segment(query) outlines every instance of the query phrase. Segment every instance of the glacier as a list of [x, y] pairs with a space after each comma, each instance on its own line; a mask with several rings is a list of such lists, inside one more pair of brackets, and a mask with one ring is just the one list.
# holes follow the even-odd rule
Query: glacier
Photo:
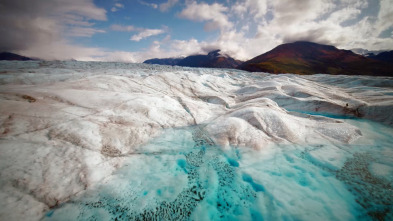
[[392, 220], [393, 214], [393, 78], [386, 77], [314, 75], [304, 76], [289, 74], [274, 75], [265, 73], [250, 73], [233, 69], [212, 69], [101, 62], [53, 61], [0, 61], [0, 220], [284, 220]]

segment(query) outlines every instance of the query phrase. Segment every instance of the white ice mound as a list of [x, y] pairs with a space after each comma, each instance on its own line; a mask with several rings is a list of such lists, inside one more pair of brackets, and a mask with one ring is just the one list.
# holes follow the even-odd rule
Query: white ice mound
[[289, 110], [305, 112], [311, 114], [320, 114], [341, 116], [348, 117], [356, 117], [365, 118], [381, 122], [388, 125], [393, 125], [393, 79], [388, 77], [341, 76], [327, 76], [323, 75], [307, 76], [283, 75], [270, 75], [260, 79], [251, 79], [245, 83], [247, 86], [235, 91], [237, 102], [251, 101], [263, 97], [269, 98], [275, 101], [279, 106]]
[[361, 136], [361, 131], [357, 128], [344, 122], [323, 117], [315, 117], [311, 118], [307, 114], [301, 117], [292, 115], [280, 107], [273, 101], [266, 98], [255, 100], [254, 104], [247, 104], [236, 107], [228, 113], [219, 117], [206, 126], [205, 128], [216, 142], [218, 144], [224, 147], [233, 146], [246, 146], [258, 149], [263, 149], [274, 143], [281, 142], [287, 143], [310, 144], [323, 143], [326, 139], [333, 142], [348, 143], [355, 140]]

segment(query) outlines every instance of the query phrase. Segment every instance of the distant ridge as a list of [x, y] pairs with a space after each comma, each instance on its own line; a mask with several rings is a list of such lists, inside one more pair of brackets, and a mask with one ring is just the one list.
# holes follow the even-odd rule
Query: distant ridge
[[337, 75], [335, 74], [352, 75], [373, 75], [393, 76], [393, 66], [390, 64], [356, 54], [348, 50], [340, 50], [333, 46], [314, 43], [310, 42], [299, 41], [293, 43], [283, 44], [278, 46], [270, 51], [260, 55], [244, 63], [237, 68], [252, 72], [285, 73], [306, 74], [312, 74], [323, 73]]
[[391, 63], [393, 64], [393, 49], [392, 51], [388, 51], [382, 52], [376, 55], [372, 54], [371, 54], [366, 57], [381, 61]]
[[142, 63], [151, 64], [168, 65], [172, 65], [172, 66], [176, 65], [183, 59], [184, 59], [184, 57], [182, 58], [161, 58], [163, 59], [156, 58], [147, 60]]
[[372, 56], [372, 54], [376, 55], [382, 52], [385, 52], [382, 50], [371, 50], [371, 51], [366, 49], [360, 48], [355, 48], [350, 50], [356, 54], [362, 55], [367, 57], [367, 56], [371, 54]]
[[173, 65], [188, 67], [194, 67], [217, 68], [235, 68], [243, 62], [234, 59], [227, 55], [221, 54], [220, 50], [215, 50], [210, 52], [206, 55], [193, 55], [183, 58], [178, 58], [150, 59], [143, 62], [144, 63], [150, 64]]
[[35, 60], [28, 57], [22, 56], [14, 53], [6, 52], [1, 52], [0, 55], [0, 60], [15, 60], [22, 61]]

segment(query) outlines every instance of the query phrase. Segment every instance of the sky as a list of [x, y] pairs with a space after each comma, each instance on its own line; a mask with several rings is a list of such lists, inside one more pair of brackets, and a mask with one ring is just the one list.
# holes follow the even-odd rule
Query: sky
[[193, 54], [204, 54], [217, 49], [237, 59], [247, 60], [266, 52], [281, 44], [300, 40], [332, 45], [344, 49], [361, 48], [371, 50], [393, 50], [393, 0], [214, 0], [42, 0], [0, 0], [0, 51], [8, 51], [32, 57], [50, 60], [66, 60], [70, 59], [94, 61], [142, 62], [147, 59], [187, 56]]

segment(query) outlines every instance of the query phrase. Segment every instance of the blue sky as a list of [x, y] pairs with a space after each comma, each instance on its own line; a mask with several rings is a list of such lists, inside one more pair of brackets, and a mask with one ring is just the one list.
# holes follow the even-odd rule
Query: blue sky
[[69, 59], [138, 62], [155, 57], [176, 57], [199, 53], [206, 53], [216, 48], [238, 59], [246, 60], [270, 50], [279, 44], [301, 40], [330, 44], [343, 49], [361, 48], [372, 50], [393, 50], [393, 2], [389, 0], [239, 0], [102, 0], [36, 0], [33, 5], [30, 0], [1, 0], [0, 5], [0, 31], [5, 34], [0, 35], [0, 50], [20, 53], [24, 55], [46, 59]]
[[[108, 20], [97, 23], [96, 27], [100, 29], [107, 30], [109, 29], [106, 34], [94, 35], [88, 42], [93, 46], [98, 46], [111, 48], [117, 50], [123, 50], [124, 48], [128, 48], [133, 51], [137, 50], [141, 50], [148, 47], [154, 41], [159, 41], [168, 36], [180, 40], [187, 40], [191, 38], [195, 38], [199, 40], [207, 40], [208, 36], [203, 30], [203, 23], [190, 21], [191, 20], [182, 19], [176, 14], [182, 10], [182, 4], [177, 4], [163, 12], [159, 9], [159, 5], [164, 3], [167, 1], [105, 1], [101, 0], [95, 2], [97, 6], [108, 9], [107, 16]], [[130, 40], [132, 36], [137, 35], [139, 31], [138, 29], [159, 29], [164, 31], [162, 33], [144, 38], [138, 41], [134, 40]], [[120, 31], [113, 27], [118, 26], [126, 27], [133, 26], [135, 30], [129, 31]]]

